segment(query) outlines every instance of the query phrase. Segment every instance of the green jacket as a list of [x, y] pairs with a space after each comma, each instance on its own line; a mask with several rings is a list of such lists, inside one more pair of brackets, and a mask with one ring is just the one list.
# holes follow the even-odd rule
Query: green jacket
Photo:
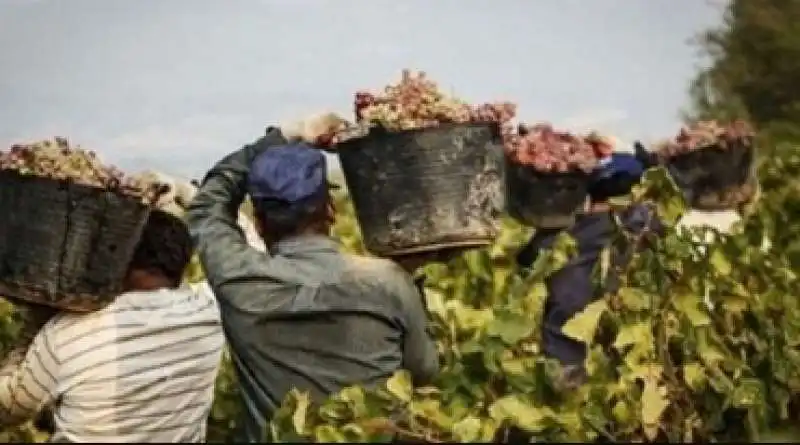
[[417, 384], [427, 383], [439, 369], [435, 344], [426, 331], [427, 318], [422, 298], [409, 274], [389, 260], [343, 254], [334, 238], [323, 236], [306, 236], [283, 240], [265, 254], [249, 246], [236, 221], [236, 212], [244, 199], [249, 166], [257, 155], [271, 146], [286, 143], [278, 130], [271, 130], [263, 138], [227, 156], [211, 169], [186, 213], [191, 232], [208, 280], [219, 302], [224, 328], [243, 395], [245, 412], [243, 441], [257, 442], [263, 440], [267, 422], [292, 387], [309, 392], [317, 400], [344, 387], [355, 384], [373, 385], [387, 378], [400, 368], [408, 369]]

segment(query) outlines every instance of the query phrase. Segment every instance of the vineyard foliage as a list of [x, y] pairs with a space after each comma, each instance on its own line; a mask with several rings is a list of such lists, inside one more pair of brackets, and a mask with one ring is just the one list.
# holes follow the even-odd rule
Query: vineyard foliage
[[[800, 173], [800, 156], [792, 146], [782, 148], [760, 167], [766, 191], [751, 215], [733, 235], [719, 235], [713, 245], [693, 243], [688, 234], [671, 229], [663, 239], [649, 234], [637, 238], [620, 231], [616, 246], [648, 245], [622, 273], [621, 291], [596, 302], [568, 323], [565, 333], [590, 344], [588, 383], [578, 390], [562, 390], [557, 364], [543, 358], [538, 343], [545, 292], [544, 278], [565, 263], [576, 247], [567, 236], [536, 262], [528, 275], [519, 272], [512, 259], [531, 232], [507, 220], [495, 245], [467, 253], [449, 263], [427, 267], [426, 298], [442, 364], [442, 372], [432, 387], [411, 388], [407, 375], [399, 372], [382, 388], [348, 388], [320, 405], [311, 403], [303, 392], [291, 393], [268, 433], [283, 441], [304, 440], [341, 442], [386, 440], [398, 434], [408, 439], [431, 441], [469, 441], [506, 440], [525, 434], [552, 441], [725, 440], [757, 439], [797, 418], [800, 387], [800, 294], [796, 272], [800, 256], [797, 226], [790, 221], [800, 212], [800, 194], [791, 178]], [[662, 169], [653, 169], [626, 200], [655, 203], [660, 217], [672, 228], [684, 210], [684, 201]], [[235, 378], [226, 355], [209, 424], [209, 441], [230, 442], [239, 412]], [[363, 253], [352, 208], [345, 196], [339, 196], [336, 235], [348, 251]], [[13, 339], [19, 322], [10, 305], [4, 303], [0, 340], [5, 346]], [[12, 443], [47, 438], [27, 425], [3, 431], [1, 438]], [[608, 257], [604, 255], [595, 277], [601, 281], [608, 275]], [[774, 240], [769, 250], [763, 247], [766, 238]]]
[[[311, 440], [321, 442], [382, 441], [395, 437], [432, 442], [510, 440], [524, 433], [546, 441], [647, 441], [760, 440], [796, 419], [800, 386], [800, 330], [796, 252], [797, 241], [765, 248], [764, 239], [790, 239], [796, 230], [783, 214], [797, 204], [798, 195], [774, 190], [759, 201], [752, 216], [732, 236], [717, 234], [717, 241], [711, 245], [692, 242], [703, 237], [673, 229], [684, 210], [683, 199], [664, 170], [651, 170], [622, 206], [635, 202], [654, 203], [662, 220], [671, 228], [664, 238], [620, 232], [614, 244], [623, 249], [644, 243], [648, 245], [621, 274], [622, 286], [618, 293], [595, 302], [566, 325], [564, 333], [589, 344], [589, 382], [577, 390], [564, 390], [557, 364], [543, 358], [538, 346], [540, 320], [546, 295], [544, 279], [575, 253], [575, 243], [566, 236], [539, 260], [523, 279], [511, 260], [525, 238], [524, 231], [508, 225], [494, 247], [468, 253], [450, 264], [428, 268], [426, 297], [442, 363], [442, 372], [432, 387], [411, 389], [406, 373], [398, 373], [381, 388], [348, 388], [320, 405], [314, 404], [300, 391], [291, 394], [270, 431], [281, 441]], [[794, 147], [784, 147], [784, 151], [761, 167], [765, 177], [793, 178], [800, 166]], [[604, 254], [595, 274], [598, 281], [608, 278], [608, 256]]]
[[[742, 117], [754, 122], [759, 132], [761, 198], [750, 210], [750, 214], [731, 235], [718, 235], [712, 245], [693, 242], [706, 237], [677, 231], [674, 224], [684, 210], [684, 202], [663, 170], [651, 170], [627, 200], [653, 202], [669, 231], [661, 239], [648, 234], [639, 238], [620, 232], [615, 244], [621, 247], [648, 244], [621, 273], [620, 292], [597, 301], [568, 323], [564, 332], [589, 344], [588, 382], [576, 390], [564, 390], [556, 364], [545, 359], [538, 349], [542, 311], [546, 295], [544, 280], [576, 250], [573, 241], [565, 237], [536, 262], [529, 274], [520, 274], [512, 259], [531, 231], [506, 220], [498, 240], [489, 248], [469, 252], [447, 264], [427, 267], [426, 293], [431, 327], [439, 346], [442, 372], [431, 387], [413, 389], [402, 371], [380, 388], [348, 388], [321, 403], [311, 403], [302, 391], [291, 392], [267, 434], [284, 441], [305, 440], [329, 442], [380, 441], [399, 436], [414, 441], [508, 441], [530, 436], [545, 441], [791, 441], [786, 431], [800, 417], [800, 267], [800, 147], [781, 141], [800, 142], [800, 90], [798, 86], [800, 38], [796, 25], [800, 12], [800, 3], [783, 0], [730, 0], [721, 27], [709, 31], [699, 40], [711, 62], [696, 77], [691, 93], [693, 117], [730, 119]], [[236, 381], [226, 354], [209, 422], [209, 442], [231, 442], [239, 414]], [[336, 234], [346, 250], [363, 253], [353, 210], [346, 196], [339, 196]], [[18, 333], [19, 318], [11, 305], [0, 299], [0, 347], [8, 347]], [[0, 430], [2, 442], [44, 441], [46, 436], [28, 425]], [[598, 281], [606, 279], [609, 269], [605, 254], [595, 274]], [[199, 279], [196, 263], [191, 275]]]

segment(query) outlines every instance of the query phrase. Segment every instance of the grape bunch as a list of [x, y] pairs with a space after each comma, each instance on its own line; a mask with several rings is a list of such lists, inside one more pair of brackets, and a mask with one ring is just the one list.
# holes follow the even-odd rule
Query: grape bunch
[[115, 167], [102, 164], [94, 152], [71, 147], [66, 139], [57, 137], [52, 140], [47, 140], [26, 144], [12, 145], [8, 151], [0, 151], [0, 171], [13, 171], [23, 175], [29, 175], [63, 181], [86, 186], [104, 189], [123, 195], [141, 199], [144, 204], [152, 204], [164, 191], [165, 185], [127, 176]]
[[427, 77], [424, 72], [413, 73], [408, 69], [402, 71], [402, 77], [399, 83], [385, 87], [383, 93], [375, 94], [365, 91], [356, 92], [354, 101], [356, 121], [380, 125], [387, 129], [395, 131], [434, 127], [443, 123], [497, 123], [501, 125], [507, 124], [516, 115], [516, 105], [508, 102], [489, 103], [476, 106], [470, 105], [456, 98], [447, 96], [439, 90], [438, 85]]
[[725, 125], [721, 125], [715, 121], [699, 121], [681, 129], [674, 139], [657, 145], [656, 150], [659, 156], [666, 158], [685, 153], [691, 151], [708, 147], [715, 147], [726, 149], [738, 145], [751, 146], [753, 142], [754, 132], [751, 126], [744, 121], [738, 120]]
[[554, 130], [551, 125], [543, 123], [531, 126], [520, 125], [516, 132], [510, 131], [504, 132], [504, 146], [511, 159], [518, 164], [529, 166], [543, 173], [563, 173], [577, 171], [589, 173], [598, 165], [597, 143], [590, 139], [571, 134], [567, 132]]

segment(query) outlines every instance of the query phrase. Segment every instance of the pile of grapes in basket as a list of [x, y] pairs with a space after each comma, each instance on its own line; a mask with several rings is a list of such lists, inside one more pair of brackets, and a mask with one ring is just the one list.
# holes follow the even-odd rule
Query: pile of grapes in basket
[[39, 177], [106, 190], [125, 196], [141, 199], [143, 203], [150, 204], [163, 192], [164, 185], [127, 175], [115, 167], [103, 164], [94, 152], [70, 146], [66, 139], [57, 137], [52, 140], [45, 140], [33, 143], [12, 145], [9, 150], [0, 151], [0, 171], [11, 171], [21, 175]]
[[404, 69], [399, 83], [386, 86], [382, 93], [360, 91], [355, 94], [354, 104], [356, 121], [360, 128], [377, 125], [392, 131], [432, 128], [447, 123], [497, 123], [502, 131], [504, 145], [508, 156], [515, 162], [528, 166], [545, 173], [563, 173], [573, 171], [588, 173], [597, 165], [597, 158], [603, 153], [598, 148], [602, 141], [554, 130], [550, 125], [524, 126], [515, 127], [510, 123], [516, 116], [516, 104], [509, 102], [496, 102], [474, 105], [443, 93], [435, 82], [426, 76], [425, 72], [414, 72]]
[[519, 125], [517, 132], [505, 132], [504, 137], [504, 144], [507, 154], [514, 163], [531, 167], [537, 171], [544, 173], [590, 172], [598, 165], [598, 157], [608, 155], [613, 147], [613, 143], [608, 139], [595, 134], [587, 136], [578, 136], [565, 131], [557, 131], [549, 124], [538, 124], [533, 126]]
[[736, 146], [743, 146], [748, 147], [752, 145], [754, 136], [754, 130], [746, 121], [738, 120], [723, 125], [713, 121], [699, 121], [681, 129], [674, 139], [658, 144], [656, 151], [662, 158], [668, 158], [703, 148], [716, 147], [724, 150]]
[[403, 70], [399, 83], [386, 86], [381, 94], [361, 90], [355, 94], [355, 116], [357, 122], [381, 126], [391, 131], [409, 130], [435, 127], [441, 124], [452, 123], [491, 123], [506, 124], [514, 118], [516, 113], [516, 104], [505, 102], [488, 103], [475, 106], [442, 93], [436, 83], [428, 78], [424, 72], [415, 73], [409, 70]]

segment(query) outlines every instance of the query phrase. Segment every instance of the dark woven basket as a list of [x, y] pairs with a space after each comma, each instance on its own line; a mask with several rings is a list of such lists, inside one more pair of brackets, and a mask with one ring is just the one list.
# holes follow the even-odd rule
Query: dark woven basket
[[576, 213], [581, 210], [586, 200], [589, 181], [589, 175], [582, 172], [552, 173], [542, 173], [529, 166], [521, 165], [512, 161], [510, 157], [506, 156], [506, 199], [508, 212], [511, 217], [525, 225], [546, 228], [567, 227], [574, 222]]
[[[714, 210], [708, 206], [708, 196], [724, 195], [732, 191], [751, 183], [755, 177], [754, 163], [755, 159], [755, 150], [751, 142], [748, 140], [732, 144], [729, 148], [724, 149], [714, 145], [673, 156], [666, 160], [667, 167], [680, 187], [690, 193], [692, 207], [705, 209]], [[722, 201], [719, 206], [727, 206]]]
[[498, 126], [489, 124], [450, 124], [433, 128], [395, 132], [374, 128], [366, 136], [345, 141], [338, 146], [338, 151], [349, 192], [353, 200], [365, 247], [374, 254], [390, 256], [435, 250], [452, 247], [471, 247], [487, 245], [496, 237], [498, 218], [503, 205], [502, 182], [502, 144]]
[[104, 190], [41, 178], [21, 176], [11, 172], [0, 172], [0, 206], [4, 211], [4, 216], [0, 222], [0, 295], [10, 298], [72, 311], [85, 312], [103, 307], [121, 292], [122, 281], [149, 213], [149, 208], [133, 198], [126, 198]]

